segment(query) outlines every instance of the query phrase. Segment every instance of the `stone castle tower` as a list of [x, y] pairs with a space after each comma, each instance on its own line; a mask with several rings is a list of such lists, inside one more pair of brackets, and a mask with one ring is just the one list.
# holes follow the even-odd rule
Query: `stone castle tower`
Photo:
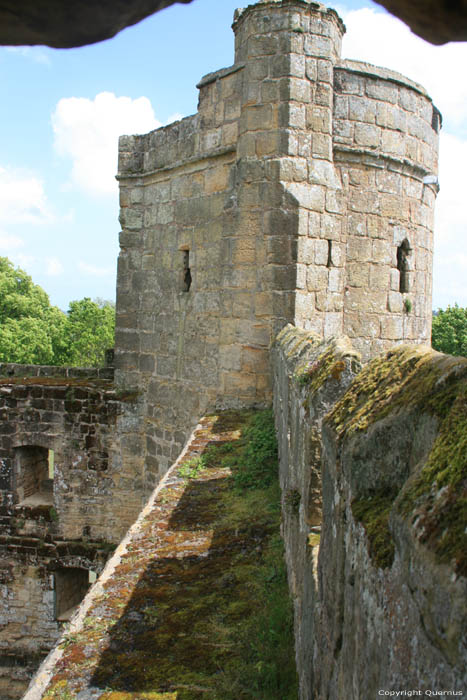
[[271, 401], [269, 348], [277, 332], [289, 322], [325, 337], [348, 335], [365, 360], [398, 342], [430, 342], [431, 320], [433, 210], [437, 189], [437, 154], [440, 114], [422, 87], [395, 72], [339, 57], [344, 26], [336, 12], [310, 0], [263, 0], [234, 13], [235, 64], [201, 79], [198, 114], [142, 136], [123, 136], [118, 149], [122, 231], [117, 288], [116, 367], [120, 385], [138, 388], [144, 399], [140, 428], [127, 440], [141, 450], [129, 449], [127, 457], [139, 460], [150, 486], [181, 451], [187, 427], [213, 406], [255, 405]]

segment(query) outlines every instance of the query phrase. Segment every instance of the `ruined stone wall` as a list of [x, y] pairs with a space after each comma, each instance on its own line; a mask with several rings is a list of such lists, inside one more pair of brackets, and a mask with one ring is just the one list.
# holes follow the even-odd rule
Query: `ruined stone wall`
[[274, 402], [279, 442], [285, 544], [290, 586], [295, 602], [296, 655], [302, 699], [320, 698], [357, 700], [378, 696], [379, 691], [424, 690], [449, 690], [460, 695], [465, 687], [467, 650], [463, 633], [467, 619], [467, 569], [465, 555], [465, 457], [467, 362], [462, 358], [454, 358], [413, 346], [396, 348], [371, 362], [358, 373], [358, 360], [347, 341], [320, 343], [317, 338], [289, 326], [280, 334], [274, 352], [275, 394]]
[[[0, 698], [18, 698], [24, 690], [41, 656], [45, 655], [61, 632], [62, 626], [59, 619], [68, 597], [72, 608], [75, 580], [86, 577], [88, 572], [100, 573], [108, 556], [140, 511], [142, 503], [142, 489], [129, 465], [123, 463], [119, 449], [119, 440], [130, 429], [139, 405], [135, 395], [117, 395], [113, 385], [113, 371], [110, 367], [100, 370], [2, 364], [0, 368], [0, 509]], [[53, 452], [53, 475], [50, 470], [49, 456]]]
[[[116, 542], [121, 538], [141, 507], [141, 496], [132, 499], [130, 484], [134, 487], [122, 468], [117, 432], [120, 417], [127, 411], [131, 411], [131, 401], [121, 402], [110, 380], [101, 377], [109, 374], [109, 370], [101, 371], [101, 376], [86, 378], [87, 370], [68, 371], [68, 376], [60, 376], [62, 368], [45, 368], [2, 365], [0, 381], [0, 412], [4, 420], [0, 437], [2, 526], [9, 528], [9, 520], [17, 509], [46, 505], [54, 509], [58, 517], [58, 535], [70, 539], [76, 539], [84, 536]], [[19, 506], [25, 497], [24, 489], [18, 487], [24, 472], [31, 466], [27, 454], [33, 448], [54, 451], [55, 473], [49, 499], [38, 496], [38, 502]], [[26, 376], [32, 372], [37, 376]]]

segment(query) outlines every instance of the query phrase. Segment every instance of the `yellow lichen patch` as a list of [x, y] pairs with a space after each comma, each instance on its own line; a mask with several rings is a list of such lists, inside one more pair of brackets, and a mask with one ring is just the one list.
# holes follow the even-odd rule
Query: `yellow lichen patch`
[[311, 548], [316, 547], [320, 545], [320, 534], [312, 533], [311, 532], [308, 536], [307, 541], [308, 546], [313, 547]]

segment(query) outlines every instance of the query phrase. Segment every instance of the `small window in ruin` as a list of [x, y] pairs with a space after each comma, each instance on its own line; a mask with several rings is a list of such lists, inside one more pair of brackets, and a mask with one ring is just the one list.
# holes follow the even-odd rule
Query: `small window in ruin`
[[16, 453], [16, 491], [18, 503], [22, 505], [53, 505], [54, 454], [53, 450], [38, 446], [25, 446], [17, 448]]
[[411, 252], [410, 244], [406, 238], [398, 247], [397, 252], [397, 268], [399, 271], [399, 290], [401, 293], [405, 293], [409, 292], [409, 267], [408, 258]]
[[332, 240], [329, 240], [327, 241], [328, 245], [328, 251], [327, 264], [327, 268], [332, 267], [333, 263], [332, 262]]
[[65, 622], [69, 620], [85, 596], [90, 585], [95, 579], [91, 580], [90, 574], [95, 573], [81, 568], [69, 567], [65, 567], [56, 571], [54, 576], [55, 594], [55, 618], [61, 622]]
[[183, 266], [182, 289], [183, 292], [187, 292], [190, 290], [192, 279], [190, 267], [190, 250], [182, 250], [183, 260]]

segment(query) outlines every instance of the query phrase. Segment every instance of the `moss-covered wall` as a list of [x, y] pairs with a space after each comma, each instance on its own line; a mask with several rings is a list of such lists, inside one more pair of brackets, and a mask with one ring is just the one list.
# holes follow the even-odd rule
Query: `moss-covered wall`
[[[368, 363], [348, 384], [349, 372], [358, 368], [348, 345], [320, 346], [317, 340], [290, 326], [279, 335], [275, 352], [275, 406], [280, 448], [284, 528], [290, 581], [296, 598], [296, 636], [298, 669], [301, 681], [301, 698], [326, 697], [333, 700], [377, 697], [378, 690], [398, 691], [402, 688], [462, 690], [466, 685], [467, 652], [463, 635], [467, 620], [466, 554], [467, 550], [467, 360], [442, 355], [425, 347], [401, 346]], [[309, 487], [319, 482], [320, 475], [323, 483], [319, 493]]]

